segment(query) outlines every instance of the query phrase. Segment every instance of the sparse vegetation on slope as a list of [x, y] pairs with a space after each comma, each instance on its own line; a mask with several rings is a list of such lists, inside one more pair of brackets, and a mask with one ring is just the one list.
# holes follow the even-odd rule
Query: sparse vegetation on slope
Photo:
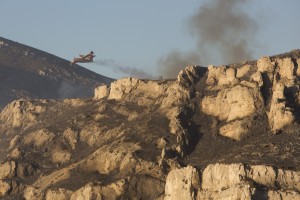
[[4, 108], [0, 115], [0, 162], [0, 195], [6, 198], [45, 199], [172, 199], [218, 199], [222, 198], [253, 199], [299, 198], [300, 194], [299, 180], [300, 175], [299, 162], [300, 158], [299, 119], [298, 111], [300, 101], [299, 86], [300, 68], [300, 55], [299, 50], [278, 56], [264, 57], [258, 60], [229, 66], [207, 67], [189, 66], [180, 72], [176, 80], [167, 80], [155, 81], [126, 78], [115, 81], [109, 86], [100, 86], [96, 88], [94, 98], [55, 100], [16, 100]]

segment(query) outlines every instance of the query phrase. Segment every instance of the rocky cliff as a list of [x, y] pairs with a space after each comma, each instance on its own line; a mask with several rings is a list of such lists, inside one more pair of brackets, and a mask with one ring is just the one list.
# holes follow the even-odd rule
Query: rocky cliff
[[0, 194], [3, 198], [28, 199], [178, 199], [300, 199], [300, 171], [299, 104], [300, 50], [295, 50], [285, 54], [261, 57], [259, 60], [225, 66], [211, 66], [207, 67], [189, 66], [180, 72], [176, 80], [163, 80], [155, 81], [126, 78], [95, 88], [94, 98], [88, 99], [40, 100], [16, 100], [4, 108], [0, 115], [0, 162]]

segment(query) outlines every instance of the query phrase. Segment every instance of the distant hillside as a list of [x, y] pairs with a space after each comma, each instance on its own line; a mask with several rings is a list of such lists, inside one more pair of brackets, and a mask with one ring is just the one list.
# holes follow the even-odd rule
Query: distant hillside
[[92, 96], [94, 88], [102, 84], [109, 84], [113, 79], [100, 75], [78, 65], [70, 66], [69, 61], [40, 50], [0, 37], [0, 108], [3, 108], [5, 105], [13, 100], [24, 98], [24, 99], [41, 98], [53, 99], [64, 98], [75, 98]]

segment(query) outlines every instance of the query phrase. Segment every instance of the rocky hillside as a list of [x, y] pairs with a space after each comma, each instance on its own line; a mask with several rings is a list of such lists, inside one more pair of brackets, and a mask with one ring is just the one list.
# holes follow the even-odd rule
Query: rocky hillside
[[51, 99], [66, 98], [89, 97], [93, 96], [93, 88], [102, 83], [109, 84], [112, 80], [112, 79], [99, 75], [77, 65], [70, 66], [70, 62], [45, 52], [0, 37], [0, 109], [4, 107], [8, 103], [14, 100], [21, 99], [44, 98]]
[[86, 99], [44, 100], [16, 100], [4, 108], [0, 115], [0, 195], [5, 199], [142, 199], [171, 200], [230, 199], [300, 199], [300, 154], [299, 103], [300, 51], [295, 50], [286, 54], [262, 57], [258, 60], [226, 66], [212, 66], [206, 67], [190, 66], [180, 72], [176, 80], [167, 80], [155, 81], [126, 78], [96, 88], [94, 98]]

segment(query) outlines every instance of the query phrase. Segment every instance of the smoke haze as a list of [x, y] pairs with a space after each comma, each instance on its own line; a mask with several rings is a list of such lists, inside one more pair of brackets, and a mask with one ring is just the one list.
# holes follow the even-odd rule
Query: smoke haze
[[239, 62], [251, 59], [253, 58], [253, 51], [255, 43], [255, 36], [258, 29], [258, 25], [255, 20], [242, 10], [253, 0], [207, 0], [199, 9], [196, 14], [189, 19], [187, 28], [191, 34], [196, 40], [196, 49], [186, 53], [183, 53], [177, 50], [170, 53], [166, 56], [159, 59], [158, 64], [160, 67], [159, 72], [166, 78], [170, 77], [171, 78], [176, 77], [179, 71], [187, 65], [204, 65], [213, 64], [217, 61], [226, 64]]
[[155, 79], [156, 77], [142, 70], [138, 69], [134, 67], [132, 67], [121, 65], [117, 63], [112, 59], [101, 59], [103, 60], [98, 60], [94, 61], [94, 63], [100, 66], [108, 67], [113, 69], [114, 71], [129, 75], [131, 77], [133, 77], [143, 79]]

